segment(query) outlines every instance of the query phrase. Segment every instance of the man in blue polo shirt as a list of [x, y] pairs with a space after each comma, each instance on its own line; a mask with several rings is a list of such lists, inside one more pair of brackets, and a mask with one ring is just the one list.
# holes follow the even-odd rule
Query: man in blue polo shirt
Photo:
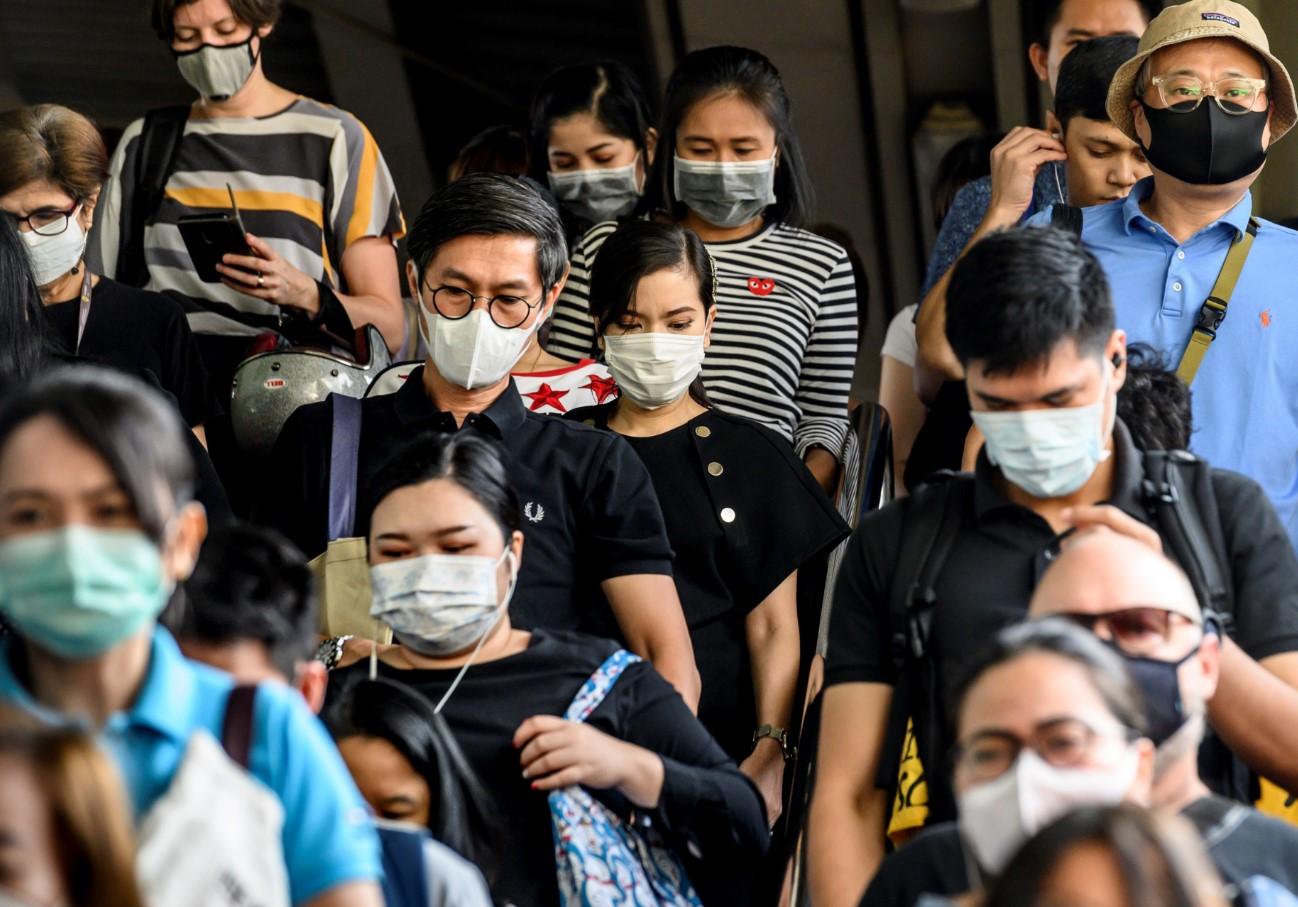
[[[1214, 465], [1242, 472], [1262, 484], [1294, 541], [1298, 542], [1298, 348], [1298, 296], [1292, 276], [1298, 253], [1298, 233], [1254, 217], [1250, 188], [1261, 171], [1268, 146], [1289, 131], [1295, 121], [1294, 87], [1284, 66], [1271, 52], [1261, 24], [1248, 9], [1230, 0], [1192, 0], [1169, 8], [1153, 21], [1141, 40], [1139, 53], [1119, 69], [1109, 90], [1108, 109], [1113, 123], [1144, 148], [1154, 175], [1138, 184], [1125, 200], [1085, 210], [1082, 239], [1103, 265], [1113, 290], [1118, 323], [1132, 341], [1152, 344], [1174, 368], [1197, 335], [1202, 361], [1192, 379], [1195, 430], [1191, 448]], [[1227, 307], [1204, 306], [1226, 264], [1228, 249], [1255, 233]], [[1031, 223], [1049, 223], [1049, 212], [1034, 217]]]

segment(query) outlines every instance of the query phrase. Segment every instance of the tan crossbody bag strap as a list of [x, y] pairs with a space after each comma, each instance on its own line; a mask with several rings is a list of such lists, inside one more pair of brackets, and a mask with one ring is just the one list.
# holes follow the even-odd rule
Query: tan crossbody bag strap
[[1191, 385], [1209, 348], [1226, 317], [1229, 303], [1243, 269], [1259, 227], [1258, 220], [1250, 217], [1246, 230], [1232, 243], [1217, 279], [1209, 296], [1202, 305], [1195, 327], [1177, 369], [1177, 375], [1185, 384]]

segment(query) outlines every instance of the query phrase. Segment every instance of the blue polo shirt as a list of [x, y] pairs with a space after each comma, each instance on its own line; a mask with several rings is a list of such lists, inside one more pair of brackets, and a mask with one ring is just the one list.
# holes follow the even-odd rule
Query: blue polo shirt
[[[1298, 284], [1293, 277], [1298, 260], [1298, 233], [1260, 218], [1260, 228], [1221, 327], [1193, 383], [1194, 451], [1215, 466], [1241, 472], [1260, 483], [1280, 515], [1292, 541], [1298, 545]], [[1153, 192], [1153, 177], [1138, 182], [1126, 199], [1084, 210], [1083, 241], [1104, 267], [1113, 294], [1118, 326], [1127, 332], [1129, 341], [1147, 343], [1159, 350], [1168, 366], [1175, 369], [1188, 342], [1202, 305], [1216, 281], [1231, 241], [1245, 229], [1252, 209], [1251, 192], [1221, 218], [1181, 244], [1142, 212], [1139, 204]], [[1033, 216], [1030, 225], [1049, 224], [1049, 210]]]
[[[327, 732], [294, 690], [280, 684], [261, 684], [256, 692], [249, 772], [276, 794], [284, 807], [283, 848], [292, 902], [299, 905], [343, 883], [380, 879], [381, 859], [377, 834], [364, 804]], [[192, 733], [203, 728], [219, 742], [226, 701], [234, 683], [231, 676], [185, 659], [169, 633], [160, 627], [153, 631], [150, 664], [138, 697], [129, 710], [110, 717], [100, 737], [123, 773], [139, 821], [170, 786]], [[69, 719], [36, 703], [15, 675], [10, 664], [10, 639], [0, 644], [0, 702], [19, 707], [46, 723], [63, 724]]]

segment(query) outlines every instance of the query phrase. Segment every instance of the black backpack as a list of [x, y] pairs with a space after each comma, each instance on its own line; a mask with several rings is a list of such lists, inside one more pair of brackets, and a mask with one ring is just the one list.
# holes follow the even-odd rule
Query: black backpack
[[[935, 586], [972, 503], [974, 484], [972, 475], [944, 472], [916, 490], [908, 502], [889, 600], [892, 656], [897, 678], [876, 784], [896, 796], [907, 721], [913, 721], [916, 751], [924, 770], [928, 797], [928, 824], [956, 818], [955, 800], [947, 779], [947, 715], [943, 705], [945, 697], [928, 647], [934, 611], [939, 602]], [[1186, 572], [1205, 613], [1214, 615], [1227, 635], [1233, 632], [1234, 598], [1225, 543], [1209, 465], [1186, 451], [1144, 452], [1141, 496], [1152, 525], [1157, 529], [1170, 557]], [[1251, 803], [1255, 787], [1244, 764], [1235, 757], [1210, 733], [1200, 754], [1201, 773], [1211, 789], [1236, 799]], [[907, 779], [907, 788], [912, 790], [917, 779]]]
[[132, 172], [119, 174], [123, 183], [129, 179], [133, 188], [130, 206], [124, 206], [121, 213], [118, 256], [115, 271], [115, 280], [132, 286], [143, 287], [149, 278], [144, 252], [144, 235], [146, 224], [157, 211], [164, 197], [166, 183], [174, 168], [176, 155], [191, 108], [186, 105], [155, 109], [146, 113]]

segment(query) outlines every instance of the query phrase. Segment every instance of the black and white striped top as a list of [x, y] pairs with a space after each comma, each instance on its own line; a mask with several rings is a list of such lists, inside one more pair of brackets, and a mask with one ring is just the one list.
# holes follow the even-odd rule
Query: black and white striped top
[[[744, 240], [705, 244], [718, 264], [718, 311], [702, 374], [710, 399], [719, 409], [762, 422], [790, 440], [801, 458], [811, 446], [820, 446], [841, 457], [848, 428], [847, 407], [858, 343], [856, 288], [847, 253], [830, 239], [777, 223]], [[593, 355], [595, 334], [587, 303], [591, 267], [601, 246], [619, 225], [607, 221], [588, 230], [573, 252], [570, 278], [556, 306], [547, 348], [554, 354], [577, 360]]]
[[[150, 277], [145, 289], [173, 294], [184, 302], [192, 331], [205, 334], [254, 335], [278, 323], [278, 307], [198, 277], [176, 224], [182, 215], [229, 209], [228, 183], [233, 189], [245, 229], [266, 241], [284, 259], [310, 277], [347, 293], [339, 265], [349, 244], [368, 235], [397, 239], [406, 232], [393, 179], [372, 135], [352, 114], [332, 106], [301, 96], [279, 113], [263, 117], [190, 118], [185, 126], [161, 205], [145, 229], [144, 255]], [[123, 212], [131, 206], [143, 119], [128, 126], [112, 159], [110, 178], [101, 197], [87, 253], [90, 270], [111, 278], [116, 270]]]

